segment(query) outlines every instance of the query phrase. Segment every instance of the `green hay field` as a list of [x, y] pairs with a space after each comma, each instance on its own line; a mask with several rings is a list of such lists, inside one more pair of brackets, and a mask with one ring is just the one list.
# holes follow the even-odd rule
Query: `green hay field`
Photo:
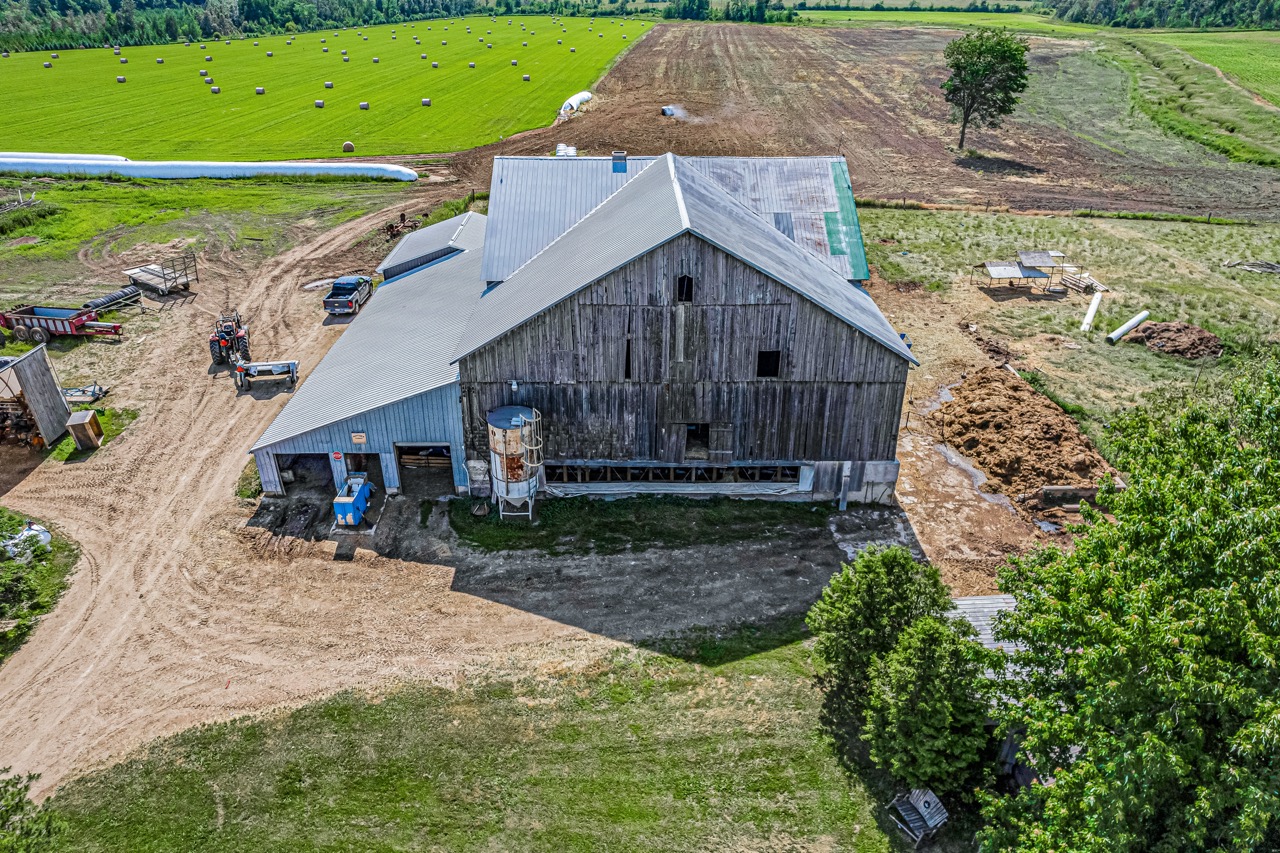
[[[438, 153], [486, 144], [520, 131], [551, 123], [566, 97], [592, 86], [622, 50], [636, 42], [652, 25], [638, 20], [566, 18], [522, 17], [492, 21], [484, 16], [295, 35], [291, 47], [286, 36], [216, 42], [123, 48], [124, 65], [109, 49], [64, 50], [56, 61], [47, 53], [15, 53], [0, 62], [0, 119], [4, 150], [118, 154], [134, 159], [267, 159], [341, 156], [342, 143], [352, 141], [358, 155]], [[213, 95], [198, 70], [206, 69], [222, 93]]]
[[1177, 47], [1197, 59], [1220, 69], [1248, 89], [1280, 107], [1280, 32], [1261, 32], [1162, 33], [1149, 36], [1157, 41]]
[[1029, 13], [952, 12], [900, 9], [887, 9], [883, 11], [821, 11], [807, 10], [800, 13], [803, 18], [814, 23], [836, 26], [875, 26], [890, 25], [959, 28], [983, 26], [1001, 28], [1044, 35], [1075, 36], [1096, 34], [1100, 28], [1093, 25], [1070, 23], [1046, 16]]

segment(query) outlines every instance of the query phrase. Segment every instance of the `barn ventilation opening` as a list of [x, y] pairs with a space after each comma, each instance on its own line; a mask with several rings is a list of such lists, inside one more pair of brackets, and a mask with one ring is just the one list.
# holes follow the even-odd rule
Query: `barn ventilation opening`
[[676, 279], [676, 286], [675, 301], [678, 303], [692, 303], [694, 300], [694, 284], [692, 276], [682, 275]]
[[777, 378], [780, 374], [780, 368], [781, 352], [777, 350], [763, 350], [758, 351], [756, 376], [759, 378]]
[[697, 424], [686, 424], [685, 451], [684, 456], [685, 460], [705, 460], [709, 459], [710, 424], [704, 423]]

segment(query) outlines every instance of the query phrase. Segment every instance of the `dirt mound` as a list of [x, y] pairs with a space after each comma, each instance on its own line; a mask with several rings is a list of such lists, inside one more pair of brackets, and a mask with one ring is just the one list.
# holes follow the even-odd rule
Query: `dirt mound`
[[1222, 343], [1217, 336], [1199, 327], [1181, 322], [1152, 322], [1148, 321], [1141, 324], [1126, 336], [1126, 340], [1137, 343], [1144, 343], [1150, 350], [1192, 359], [1220, 356], [1223, 350]]
[[971, 375], [953, 391], [953, 397], [929, 417], [942, 439], [966, 456], [989, 478], [986, 488], [1013, 498], [1036, 493], [1045, 485], [1081, 486], [1095, 484], [1110, 468], [1072, 418], [1022, 379], [1005, 369], [986, 367]]

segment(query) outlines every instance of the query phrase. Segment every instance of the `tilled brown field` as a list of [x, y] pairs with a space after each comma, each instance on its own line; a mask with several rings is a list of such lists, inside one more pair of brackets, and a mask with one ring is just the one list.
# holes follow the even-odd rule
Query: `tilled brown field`
[[[1121, 91], [1110, 93], [1116, 116], [1081, 115], [1074, 134], [1024, 110], [999, 130], [971, 129], [969, 145], [983, 153], [980, 158], [963, 158], [950, 149], [957, 137], [938, 88], [946, 76], [941, 51], [956, 32], [930, 29], [825, 29], [724, 25], [659, 25], [618, 62], [595, 89], [596, 97], [584, 114], [554, 127], [534, 131], [458, 156], [458, 167], [470, 180], [486, 186], [494, 154], [547, 154], [560, 142], [577, 146], [582, 154], [605, 154], [614, 149], [639, 154], [770, 156], [845, 153], [857, 196], [936, 203], [993, 204], [1020, 210], [1159, 210], [1270, 218], [1280, 209], [1280, 172], [1230, 163], [1179, 139], [1163, 143], [1154, 127], [1127, 113]], [[1032, 44], [1033, 87], [1042, 87], [1040, 100], [1054, 101], [1055, 92], [1074, 97], [1071, 60], [1092, 47], [1088, 42], [1035, 39]], [[688, 114], [683, 118], [661, 117], [660, 108], [679, 103]], [[1091, 134], [1090, 120], [1116, 124]], [[1123, 88], [1122, 78], [1113, 74], [1109, 82]], [[1131, 146], [1114, 134], [1135, 136]], [[1107, 147], [1088, 139], [1107, 137]]]

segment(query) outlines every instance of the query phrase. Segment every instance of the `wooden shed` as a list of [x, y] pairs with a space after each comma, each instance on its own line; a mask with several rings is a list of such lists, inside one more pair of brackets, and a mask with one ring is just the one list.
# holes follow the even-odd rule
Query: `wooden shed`
[[44, 344], [16, 358], [0, 357], [0, 440], [16, 441], [39, 449], [49, 446], [66, 432], [66, 424], [71, 413]]

